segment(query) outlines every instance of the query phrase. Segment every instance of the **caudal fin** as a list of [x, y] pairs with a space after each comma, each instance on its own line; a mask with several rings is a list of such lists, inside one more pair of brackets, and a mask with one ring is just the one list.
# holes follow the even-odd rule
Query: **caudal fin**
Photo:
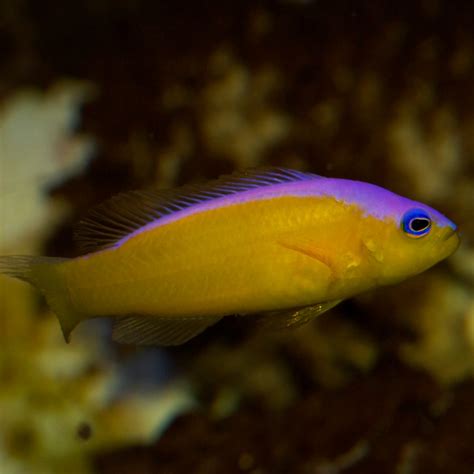
[[15, 278], [28, 282], [42, 292], [45, 297], [48, 304], [58, 317], [65, 340], [69, 342], [71, 332], [84, 316], [74, 310], [64, 278], [60, 265], [69, 259], [37, 256], [16, 256], [0, 256], [0, 273]]

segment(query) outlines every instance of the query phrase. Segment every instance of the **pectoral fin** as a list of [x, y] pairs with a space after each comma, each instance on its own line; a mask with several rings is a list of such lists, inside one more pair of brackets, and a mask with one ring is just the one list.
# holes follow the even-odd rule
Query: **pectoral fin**
[[284, 311], [272, 312], [266, 313], [258, 317], [258, 323], [266, 328], [273, 329], [282, 329], [295, 328], [305, 324], [321, 314], [331, 309], [343, 300], [335, 300], [297, 309], [293, 309]]
[[119, 318], [115, 322], [112, 335], [114, 340], [118, 342], [128, 344], [169, 346], [182, 344], [186, 342], [199, 334], [209, 326], [217, 322], [222, 317], [190, 317], [186, 318], [170, 317], [165, 318], [150, 316], [133, 315]]
[[311, 258], [317, 261], [323, 265], [332, 273], [335, 272], [330, 258], [324, 251], [320, 249], [314, 241], [303, 236], [297, 235], [292, 235], [286, 237], [279, 241], [280, 245], [285, 248], [294, 251]]

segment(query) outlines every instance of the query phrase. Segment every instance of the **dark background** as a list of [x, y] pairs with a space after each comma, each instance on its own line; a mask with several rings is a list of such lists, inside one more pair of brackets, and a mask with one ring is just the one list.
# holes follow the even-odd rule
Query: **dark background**
[[[73, 216], [51, 235], [45, 251], [53, 255], [75, 255], [71, 224], [93, 205], [119, 191], [151, 185], [171, 186], [218, 176], [240, 167], [268, 164], [298, 167], [321, 174], [374, 182], [411, 197], [424, 200], [462, 224], [466, 248], [472, 244], [473, 227], [474, 73], [474, 7], [467, 2], [433, 1], [302, 1], [174, 2], [121, 0], [68, 2], [46, 1], [0, 2], [0, 101], [19, 88], [34, 86], [45, 90], [60, 78], [84, 79], [95, 85], [96, 97], [84, 106], [78, 132], [93, 135], [98, 149], [85, 174], [51, 190], [51, 195], [66, 198], [73, 207]], [[400, 356], [400, 347], [420, 337], [417, 317], [430, 297], [435, 278], [472, 292], [472, 281], [453, 264], [442, 263], [433, 277], [420, 276], [409, 282], [346, 303], [317, 322], [319, 336], [329, 347], [320, 353], [305, 336], [280, 337], [265, 343], [238, 321], [223, 322], [187, 346], [169, 351], [180, 367], [193, 380], [203, 408], [176, 421], [157, 443], [97, 455], [96, 464], [100, 473], [338, 473], [461, 473], [474, 471], [474, 385], [469, 371], [447, 381], [436, 365], [429, 369]], [[215, 414], [215, 404], [224, 389], [239, 393], [237, 406], [225, 416]], [[360, 339], [377, 353], [372, 362], [363, 364], [347, 349]], [[457, 146], [447, 172], [443, 165], [442, 138]], [[424, 158], [399, 159], [413, 144], [420, 144]]]

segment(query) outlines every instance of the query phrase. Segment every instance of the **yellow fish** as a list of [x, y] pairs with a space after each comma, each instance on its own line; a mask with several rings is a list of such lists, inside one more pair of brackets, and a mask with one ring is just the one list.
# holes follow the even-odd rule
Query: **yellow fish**
[[334, 179], [282, 168], [271, 168], [237, 173], [203, 185], [191, 185], [173, 190], [136, 191], [116, 196], [95, 209], [78, 225], [77, 236], [87, 254], [71, 259], [24, 256], [0, 256], [0, 272], [29, 282], [40, 290], [59, 319], [66, 341], [79, 321], [103, 315], [115, 319], [113, 335], [116, 340], [128, 343], [171, 345], [184, 343], [226, 315], [265, 313], [267, 320], [284, 327], [302, 324], [332, 307], [342, 300], [374, 287], [394, 283], [425, 270], [454, 252], [459, 242], [455, 224], [434, 209], [371, 184], [343, 179]]

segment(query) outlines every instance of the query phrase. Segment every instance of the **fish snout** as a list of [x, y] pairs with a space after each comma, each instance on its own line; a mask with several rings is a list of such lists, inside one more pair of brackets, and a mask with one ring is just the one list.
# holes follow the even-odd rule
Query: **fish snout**
[[456, 227], [453, 223], [453, 226], [446, 226], [446, 229], [442, 238], [443, 241], [445, 241], [449, 239], [455, 235], [458, 236], [457, 233], [457, 225]]
[[444, 233], [444, 234], [441, 238], [441, 246], [443, 250], [443, 258], [448, 257], [456, 251], [460, 244], [460, 239], [459, 234], [455, 228], [448, 228]]

